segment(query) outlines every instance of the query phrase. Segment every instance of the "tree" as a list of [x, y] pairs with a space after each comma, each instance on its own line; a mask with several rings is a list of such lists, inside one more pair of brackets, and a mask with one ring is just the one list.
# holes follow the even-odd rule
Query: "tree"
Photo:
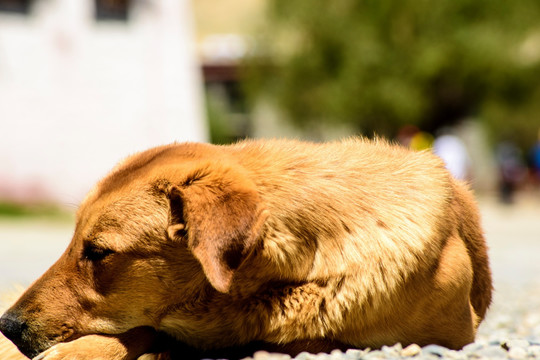
[[274, 65], [271, 72], [267, 66], [254, 66], [247, 79], [252, 96], [270, 95], [298, 126], [309, 127], [315, 122], [341, 122], [351, 124], [366, 135], [375, 133], [393, 137], [399, 126], [412, 123], [429, 132], [467, 117], [479, 117], [492, 129], [495, 138], [504, 135], [504, 127], [515, 121], [517, 137], [530, 144], [540, 125], [540, 14], [540, 2], [533, 0], [510, 1], [502, 0], [442, 0], [435, 2], [424, 0], [335, 0], [326, 2], [309, 0], [269, 0], [270, 22], [263, 47]]

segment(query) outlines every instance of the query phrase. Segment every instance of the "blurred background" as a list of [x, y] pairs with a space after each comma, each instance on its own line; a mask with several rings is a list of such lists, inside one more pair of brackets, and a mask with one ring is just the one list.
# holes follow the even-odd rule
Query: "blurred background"
[[[420, 0], [338, 0], [321, 2], [305, 0], [0, 0], [0, 290], [17, 283], [25, 286], [47, 268], [69, 243], [74, 210], [92, 185], [124, 157], [133, 152], [172, 141], [201, 141], [223, 144], [247, 137], [290, 137], [321, 141], [356, 135], [369, 137], [382, 136], [417, 150], [430, 149], [442, 157], [455, 176], [469, 181], [479, 196], [499, 276], [511, 281], [527, 272], [525, 282], [535, 281], [540, 270], [534, 254], [540, 252], [540, 4], [539, 0], [443, 0], [435, 2]], [[526, 269], [516, 275], [507, 269], [512, 260]], [[520, 241], [513, 252], [503, 250]]]

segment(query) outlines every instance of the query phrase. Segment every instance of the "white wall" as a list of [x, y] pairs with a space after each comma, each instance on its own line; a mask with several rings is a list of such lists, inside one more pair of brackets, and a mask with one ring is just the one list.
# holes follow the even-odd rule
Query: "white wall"
[[175, 141], [207, 141], [207, 130], [203, 107], [202, 82], [195, 54], [192, 18], [189, 0], [151, 0], [133, 9], [129, 22], [96, 22], [93, 16], [93, 0], [40, 0], [30, 16], [0, 14], [0, 198], [16, 200], [51, 200], [66, 204], [77, 204], [92, 185], [118, 161], [129, 154], [152, 146]]

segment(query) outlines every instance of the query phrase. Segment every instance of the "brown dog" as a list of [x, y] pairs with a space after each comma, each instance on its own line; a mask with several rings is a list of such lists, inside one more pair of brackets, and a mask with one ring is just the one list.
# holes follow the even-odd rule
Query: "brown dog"
[[336, 347], [379, 347], [385, 344], [438, 344], [457, 349], [474, 340], [475, 332], [491, 300], [491, 276], [477, 209], [469, 191], [449, 175], [440, 160], [429, 152], [414, 152], [379, 141], [353, 139], [341, 142], [317, 144], [288, 141], [248, 141], [229, 146], [188, 143], [158, 147], [128, 158], [93, 189], [79, 208], [74, 238], [64, 254], [20, 299], [0, 320], [0, 328], [28, 357], [42, 353], [38, 359], [132, 359], [154, 350], [160, 334], [164, 333], [193, 348], [207, 350], [243, 345], [256, 341], [270, 345], [273, 349], [290, 353], [328, 351]]

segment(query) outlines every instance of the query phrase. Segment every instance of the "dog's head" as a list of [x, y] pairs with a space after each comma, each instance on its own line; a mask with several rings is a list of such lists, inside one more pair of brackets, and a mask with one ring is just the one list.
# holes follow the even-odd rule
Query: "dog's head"
[[235, 272], [250, 254], [257, 243], [266, 214], [254, 185], [239, 166], [213, 155], [210, 159], [204, 155], [207, 150], [203, 145], [176, 145], [152, 150], [134, 156], [127, 160], [96, 186], [80, 206], [73, 238], [65, 253], [44, 275], [33, 284], [19, 300], [0, 320], [0, 330], [17, 345], [25, 355], [33, 356], [57, 343], [71, 340], [87, 334], [118, 334], [139, 326], [159, 327], [160, 320], [172, 309], [193, 301], [209, 291], [228, 292]]

